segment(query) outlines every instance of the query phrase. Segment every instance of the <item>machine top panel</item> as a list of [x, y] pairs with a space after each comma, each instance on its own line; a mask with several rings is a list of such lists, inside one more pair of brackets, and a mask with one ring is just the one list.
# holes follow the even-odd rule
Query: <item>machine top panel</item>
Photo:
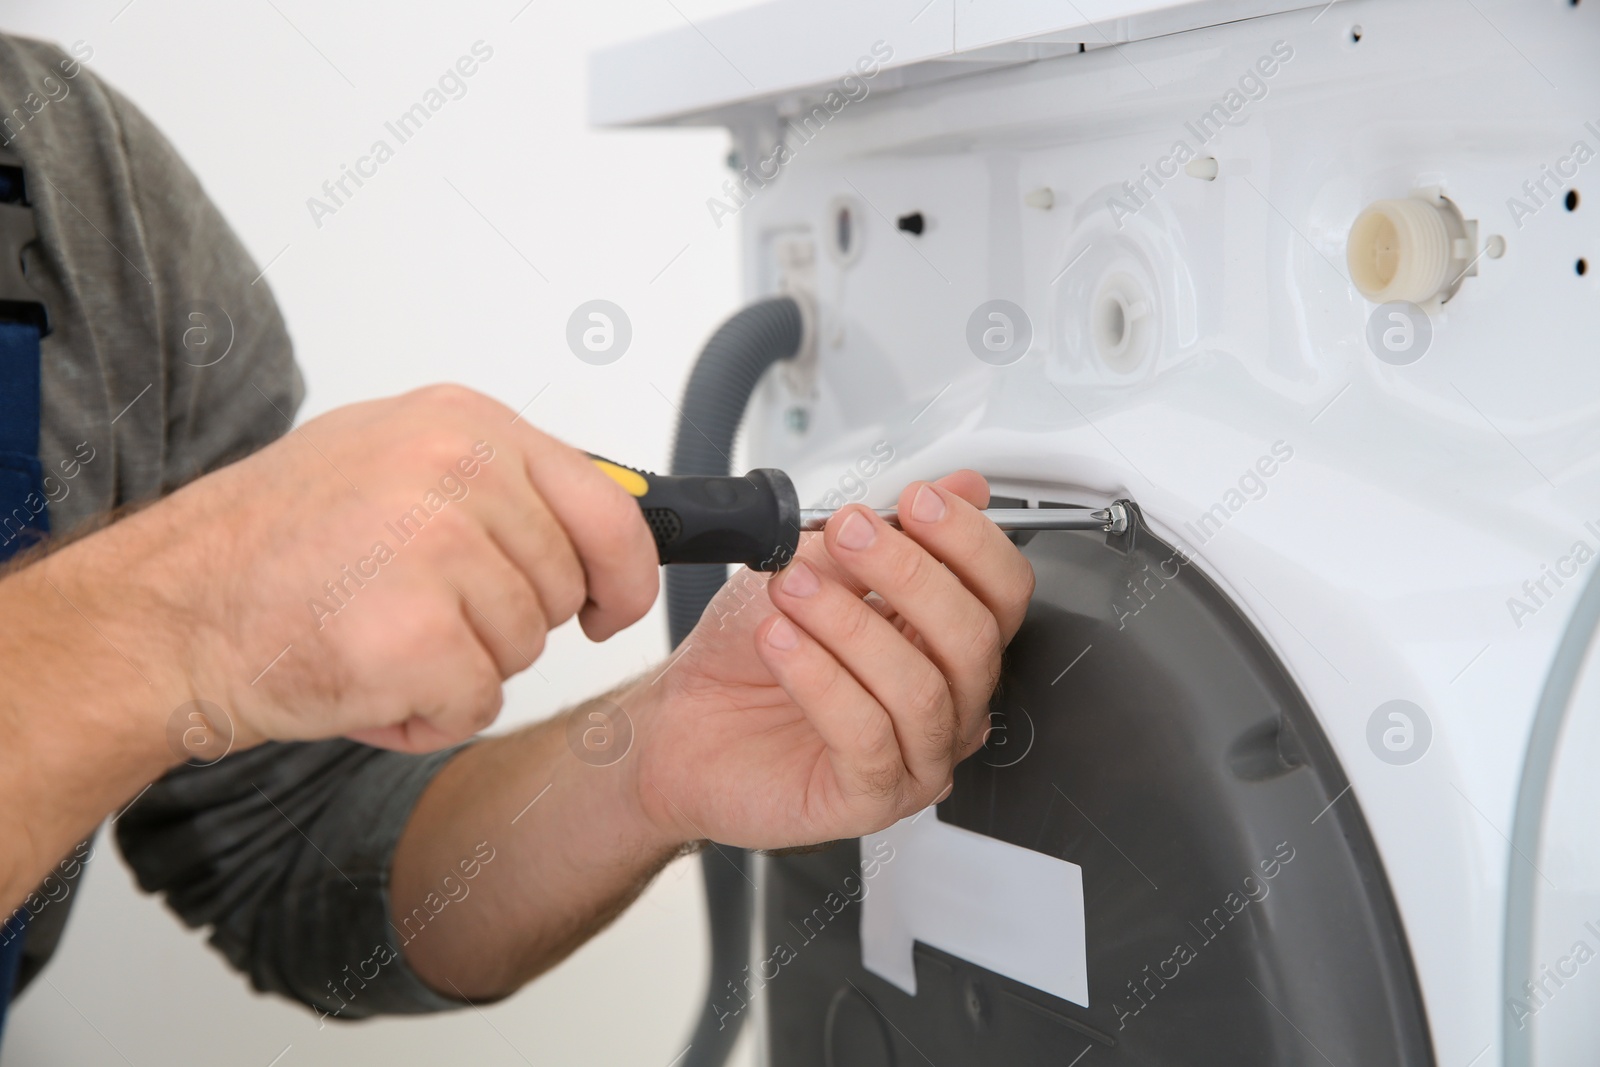
[[1310, 0], [1080, 0], [1074, 5], [1052, 0], [797, 0], [774, 1], [687, 24], [679, 29], [596, 52], [590, 66], [590, 120], [597, 126], [664, 125], [737, 125], [834, 85], [866, 59], [876, 58], [886, 72], [899, 72], [901, 84], [920, 84], [985, 69], [1125, 43], [1278, 12], [1320, 6]]

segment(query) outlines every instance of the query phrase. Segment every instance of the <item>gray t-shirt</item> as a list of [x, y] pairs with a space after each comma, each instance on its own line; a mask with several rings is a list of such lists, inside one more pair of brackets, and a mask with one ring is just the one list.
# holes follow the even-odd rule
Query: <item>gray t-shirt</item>
[[[285, 327], [265, 279], [182, 160], [145, 116], [81, 65], [81, 58], [40, 42], [0, 35], [0, 144], [21, 157], [40, 238], [25, 254], [26, 275], [48, 306], [54, 331], [43, 341], [41, 458], [48, 473], [52, 531], [65, 534], [125, 506], [149, 501], [269, 443], [287, 430], [304, 392]], [[395, 844], [421, 792], [451, 753], [417, 757], [333, 741], [308, 744], [271, 744], [228, 756], [211, 767], [183, 767], [155, 783], [116, 819], [116, 839], [144, 889], [161, 893], [186, 924], [212, 927], [211, 942], [261, 990], [281, 994], [347, 1018], [458, 1007], [424, 986], [405, 964], [388, 919], [389, 874]], [[30, 979], [56, 945], [71, 896], [34, 898], [23, 976]], [[380, 945], [399, 958], [353, 988], [348, 978]]]

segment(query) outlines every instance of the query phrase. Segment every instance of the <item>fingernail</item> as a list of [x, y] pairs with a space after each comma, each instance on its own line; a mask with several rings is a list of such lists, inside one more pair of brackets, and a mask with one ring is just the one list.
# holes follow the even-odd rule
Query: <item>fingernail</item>
[[953, 781], [945, 786], [945, 788], [933, 803], [937, 804], [943, 801], [950, 795], [953, 790]]
[[852, 511], [840, 526], [836, 539], [837, 543], [843, 547], [853, 550], [863, 550], [871, 546], [876, 538], [876, 531], [871, 522], [858, 511]]
[[814, 570], [803, 561], [796, 560], [789, 568], [782, 581], [782, 590], [787, 594], [798, 598], [812, 596], [820, 587], [820, 582]]
[[796, 648], [799, 642], [798, 633], [792, 623], [785, 618], [780, 617], [768, 632], [767, 641], [770, 646], [781, 651], [788, 651]]
[[938, 493], [930, 486], [925, 484], [919, 488], [912, 501], [911, 514], [917, 521], [929, 523], [936, 522], [946, 514], [947, 506]]

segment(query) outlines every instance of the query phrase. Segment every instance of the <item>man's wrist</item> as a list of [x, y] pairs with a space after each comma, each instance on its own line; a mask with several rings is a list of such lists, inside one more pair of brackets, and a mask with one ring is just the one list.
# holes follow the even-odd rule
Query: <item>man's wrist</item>
[[35, 625], [28, 628], [29, 638], [7, 647], [6, 656], [29, 683], [11, 704], [19, 719], [14, 725], [26, 735], [39, 730], [57, 731], [65, 724], [85, 731], [80, 739], [125, 754], [127, 764], [159, 774], [179, 760], [164, 742], [166, 715], [189, 697], [185, 676], [156, 635], [157, 620], [136, 618], [141, 606], [129, 597], [109, 611], [107, 602], [118, 603], [118, 590], [87, 590], [66, 558], [51, 555], [0, 582], [0, 610], [30, 611]]
[[655, 743], [655, 726], [671, 698], [669, 690], [646, 679], [576, 708], [568, 714], [580, 717], [578, 724], [567, 722], [568, 743], [580, 761], [593, 763], [616, 756], [597, 756], [584, 739], [585, 731], [591, 737], [604, 736], [596, 732], [609, 725], [613, 745], [627, 744], [627, 750], [616, 758], [616, 766], [599, 768], [618, 771], [612, 783], [621, 820], [641, 849], [656, 854], [678, 851], [702, 838], [683, 813], [656, 785], [647, 770], [652, 762], [645, 749]]
[[14, 621], [0, 652], [0, 674], [9, 682], [0, 698], [0, 725], [7, 739], [0, 760], [0, 790], [8, 795], [3, 807], [27, 814], [27, 833], [11, 839], [30, 842], [32, 855], [8, 853], [3, 898], [13, 902], [107, 814], [181, 760], [166, 741], [167, 721], [187, 698], [183, 677], [165, 657], [152, 654], [158, 647], [147, 624], [141, 637], [136, 619], [137, 601], [107, 612], [106, 603], [117, 599], [109, 590], [90, 596], [74, 573], [78, 543], [0, 579], [0, 616]]
[[506, 995], [569, 953], [622, 910], [690, 839], [671, 821], [655, 817], [641, 798], [638, 765], [658, 696], [640, 687], [625, 687], [586, 702], [553, 719], [468, 746], [439, 771], [416, 804], [395, 848], [389, 894], [391, 918], [398, 928], [456, 860], [462, 842], [483, 841], [503, 856], [474, 888], [484, 906], [448, 909], [440, 919], [440, 936], [430, 934], [405, 943], [405, 958], [420, 979], [443, 995], [482, 1000]]

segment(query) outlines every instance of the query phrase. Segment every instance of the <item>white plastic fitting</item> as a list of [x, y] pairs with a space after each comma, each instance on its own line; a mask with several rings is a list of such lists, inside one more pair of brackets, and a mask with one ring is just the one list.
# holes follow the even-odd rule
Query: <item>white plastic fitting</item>
[[1116, 371], [1124, 373], [1131, 371], [1144, 361], [1150, 346], [1152, 328], [1150, 299], [1139, 282], [1128, 274], [1119, 272], [1110, 275], [1102, 281], [1093, 299], [1090, 314], [1090, 335], [1095, 351], [1104, 364]]
[[794, 396], [805, 399], [812, 393], [818, 360], [819, 313], [816, 292], [816, 248], [808, 235], [778, 240], [774, 249], [778, 275], [778, 291], [794, 299], [800, 310], [801, 322], [801, 343], [793, 358], [779, 361], [780, 375]]
[[1352, 225], [1347, 241], [1347, 260], [1351, 280], [1364, 297], [1377, 304], [1406, 300], [1419, 305], [1452, 296], [1465, 276], [1476, 273], [1474, 255], [1476, 225], [1465, 221], [1451, 202], [1441, 196], [1420, 191], [1407, 198], [1375, 201], [1360, 213]]

